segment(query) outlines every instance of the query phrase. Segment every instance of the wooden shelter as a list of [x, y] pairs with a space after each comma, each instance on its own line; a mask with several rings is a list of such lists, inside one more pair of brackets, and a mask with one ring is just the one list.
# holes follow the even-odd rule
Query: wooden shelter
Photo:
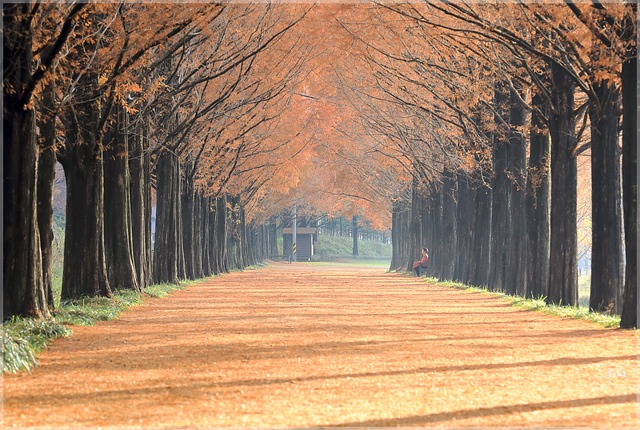
[[[314, 254], [314, 244], [317, 240], [317, 228], [313, 227], [298, 227], [296, 233], [297, 261], [309, 261]], [[292, 254], [293, 228], [283, 228], [283, 241], [284, 255], [289, 256]]]

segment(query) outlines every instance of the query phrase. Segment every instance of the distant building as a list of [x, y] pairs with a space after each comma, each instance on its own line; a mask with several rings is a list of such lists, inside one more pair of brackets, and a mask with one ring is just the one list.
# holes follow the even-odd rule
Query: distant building
[[[297, 261], [309, 261], [314, 254], [314, 244], [317, 240], [317, 228], [313, 227], [298, 227], [296, 234]], [[291, 255], [293, 238], [293, 228], [283, 228], [283, 241], [284, 255], [287, 256]]]

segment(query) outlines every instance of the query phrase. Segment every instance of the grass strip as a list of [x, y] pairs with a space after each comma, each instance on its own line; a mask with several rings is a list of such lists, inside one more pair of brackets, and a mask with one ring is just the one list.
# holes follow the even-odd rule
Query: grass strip
[[545, 314], [591, 321], [607, 328], [617, 328], [620, 324], [620, 316], [616, 315], [609, 315], [590, 311], [588, 308], [562, 305], [547, 304], [544, 296], [534, 299], [527, 298], [515, 295], [510, 295], [500, 292], [493, 292], [484, 287], [468, 286], [461, 283], [450, 281], [440, 281], [436, 278], [426, 278], [426, 282], [447, 287], [488, 294], [504, 299], [512, 305], [526, 309], [541, 312]]
[[11, 321], [5, 322], [2, 327], [2, 372], [16, 373], [22, 370], [29, 371], [38, 364], [36, 356], [46, 345], [52, 339], [71, 335], [71, 330], [55, 320], [42, 320], [31, 318], [22, 318], [14, 317]]
[[44, 349], [49, 342], [54, 339], [71, 335], [72, 331], [67, 325], [76, 326], [92, 325], [99, 321], [115, 320], [123, 310], [141, 303], [147, 297], [165, 297], [175, 290], [179, 290], [195, 283], [201, 282], [205, 279], [199, 279], [178, 285], [170, 284], [161, 284], [148, 286], [140, 292], [129, 290], [118, 290], [112, 298], [100, 297], [89, 297], [61, 303], [53, 318], [45, 320], [41, 319], [15, 317], [3, 323], [1, 331], [2, 335], [2, 373], [16, 373], [24, 370], [29, 371], [38, 365], [37, 354]]

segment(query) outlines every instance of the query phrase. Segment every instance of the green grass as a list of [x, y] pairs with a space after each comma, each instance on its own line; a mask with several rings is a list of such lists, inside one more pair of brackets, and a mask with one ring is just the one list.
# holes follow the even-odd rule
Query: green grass
[[[344, 259], [356, 259], [353, 256], [353, 239], [348, 237], [332, 236], [326, 236], [320, 235], [314, 247], [314, 252], [313, 261], [330, 261]], [[364, 259], [391, 260], [392, 250], [391, 244], [386, 244], [375, 241], [359, 240], [358, 245], [358, 259]]]
[[71, 334], [71, 330], [55, 320], [41, 320], [29, 318], [13, 318], [10, 322], [5, 322], [2, 326], [2, 369], [4, 374], [5, 372], [16, 373], [22, 370], [30, 370], [37, 365], [36, 354], [42, 350], [51, 339], [68, 336]]
[[112, 298], [98, 297], [91, 297], [70, 301], [63, 301], [57, 309], [53, 318], [48, 320], [28, 318], [15, 318], [2, 324], [3, 347], [2, 356], [2, 372], [16, 373], [22, 370], [28, 371], [38, 365], [37, 355], [52, 339], [69, 336], [71, 332], [67, 325], [77, 326], [92, 325], [99, 321], [115, 320], [123, 310], [141, 303], [145, 297], [164, 297], [176, 290], [182, 289], [192, 284], [203, 281], [203, 278], [178, 285], [166, 284], [153, 285], [146, 288], [141, 292], [130, 290], [121, 290], [116, 292]]
[[510, 302], [511, 305], [521, 307], [530, 310], [538, 311], [548, 315], [552, 315], [576, 319], [582, 319], [594, 322], [608, 328], [620, 327], [620, 316], [614, 315], [610, 315], [589, 311], [588, 307], [579, 307], [560, 305], [547, 304], [544, 297], [534, 299], [530, 299], [519, 296], [513, 296], [498, 292], [492, 292], [483, 287], [468, 286], [457, 282], [447, 281], [440, 281], [435, 278], [426, 278], [427, 282], [447, 287], [461, 289], [474, 292], [480, 292], [502, 298]]

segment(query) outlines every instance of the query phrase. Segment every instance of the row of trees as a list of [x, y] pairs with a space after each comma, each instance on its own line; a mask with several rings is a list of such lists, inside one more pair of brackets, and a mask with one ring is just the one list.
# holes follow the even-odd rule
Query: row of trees
[[[295, 83], [307, 53], [298, 38], [284, 37], [303, 18], [306, 8], [245, 5], [184, 5], [178, 9], [148, 4], [49, 4], [39, 3], [3, 4], [4, 95], [4, 316], [22, 315], [49, 316], [54, 307], [51, 283], [52, 197], [55, 162], [63, 164], [67, 189], [67, 199], [62, 300], [91, 295], [110, 296], [115, 288], [139, 289], [151, 283], [177, 281], [244, 267], [266, 256], [275, 240], [268, 232], [265, 219], [252, 221], [244, 207], [259, 198], [269, 180], [277, 180], [280, 168], [299, 148], [293, 134], [274, 135], [275, 126], [292, 95], [286, 90]], [[151, 220], [156, 206], [155, 242], [152, 247]]]
[[[64, 164], [68, 195], [63, 296], [68, 299], [85, 294], [109, 294], [111, 287], [139, 287], [151, 282], [171, 282], [244, 265], [275, 247], [274, 216], [293, 206], [367, 221], [378, 231], [392, 224], [393, 268], [404, 267], [426, 243], [432, 250], [432, 274], [529, 296], [545, 295], [551, 303], [577, 303], [576, 185], [577, 155], [590, 155], [593, 182], [592, 309], [622, 313], [623, 326], [636, 325], [636, 98], [636, 4], [545, 5], [427, 2], [406, 4], [293, 6], [253, 5], [187, 5], [179, 9], [140, 4], [4, 5], [5, 315], [48, 313], [47, 249], [51, 244], [50, 195], [54, 160]], [[157, 217], [155, 243], [152, 249], [150, 225], [154, 205]]]
[[[382, 5], [372, 19], [379, 21], [380, 42], [361, 41], [375, 81], [368, 89], [356, 89], [352, 95], [369, 107], [363, 116], [369, 128], [392, 143], [386, 150], [389, 157], [396, 157], [414, 177], [407, 185], [410, 195], [398, 198], [393, 205], [394, 268], [412, 262], [423, 243], [432, 245], [431, 273], [440, 277], [488, 287], [492, 290], [546, 297], [548, 302], [577, 305], [577, 155], [590, 152], [592, 181], [592, 266], [590, 308], [601, 312], [622, 313], [622, 327], [636, 326], [637, 285], [636, 212], [637, 195], [636, 142], [637, 4], [620, 4], [558, 5], [427, 2], [423, 4]], [[361, 30], [352, 26], [349, 30], [356, 36]]]

